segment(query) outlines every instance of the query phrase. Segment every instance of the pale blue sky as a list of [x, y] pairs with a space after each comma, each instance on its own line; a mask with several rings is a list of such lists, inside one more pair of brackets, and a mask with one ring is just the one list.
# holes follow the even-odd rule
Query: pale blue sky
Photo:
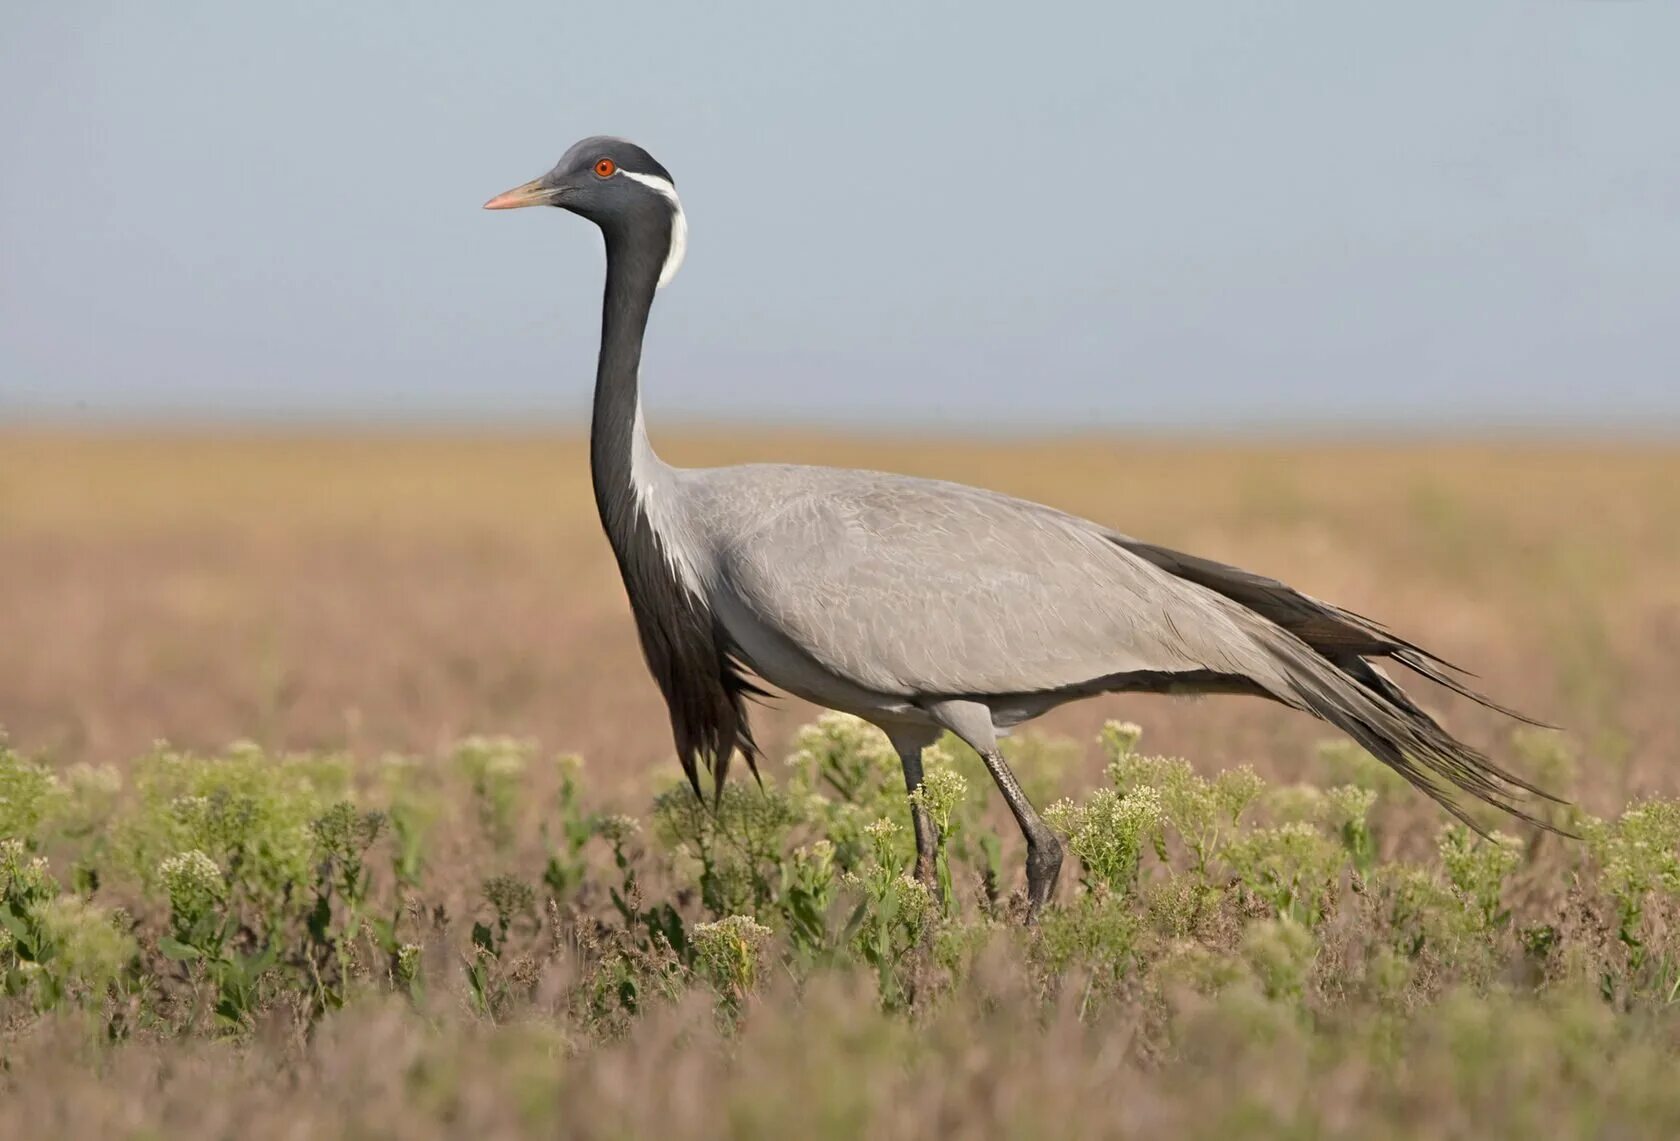
[[644, 371], [651, 420], [764, 418], [800, 422], [948, 427], [1585, 424], [1680, 425], [1680, 5], [1654, 2], [1168, 3], [557, 4], [117, 2], [12, 0], [0, 32], [0, 413], [89, 423], [126, 417], [570, 420], [585, 409], [598, 323], [599, 241], [590, 225], [557, 211], [484, 214], [481, 201], [546, 169], [576, 137], [613, 132], [640, 141], [674, 172], [691, 224], [688, 262], [657, 307]]

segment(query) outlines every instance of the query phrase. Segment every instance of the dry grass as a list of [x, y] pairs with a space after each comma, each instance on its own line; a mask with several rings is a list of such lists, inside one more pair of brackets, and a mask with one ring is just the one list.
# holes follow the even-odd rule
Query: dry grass
[[[647, 797], [671, 763], [663, 707], [641, 667], [616, 576], [594, 518], [577, 439], [12, 436], [0, 437], [0, 714], [13, 746], [64, 774], [68, 808], [33, 841], [68, 894], [114, 912], [129, 958], [117, 977], [42, 1015], [39, 975], [8, 976], [0, 1097], [42, 1136], [920, 1136], [1674, 1136], [1680, 1125], [1672, 1068], [1680, 1057], [1680, 883], [1632, 890], [1605, 853], [1525, 833], [1526, 853], [1481, 912], [1436, 851], [1440, 814], [1405, 793], [1382, 792], [1365, 856], [1351, 848], [1306, 912], [1270, 897], [1233, 847], [1210, 874], [1191, 870], [1178, 840], [1131, 885], [1076, 887], [1072, 860], [1058, 910], [1039, 935], [1020, 935], [987, 895], [977, 847], [955, 869], [959, 906], [926, 952], [906, 945], [886, 972], [853, 945], [825, 966], [792, 935], [783, 884], [751, 909], [777, 931], [752, 985], [722, 985], [704, 963], [639, 937], [609, 896], [615, 886], [638, 916], [669, 902], [688, 930], [717, 915], [687, 853], [656, 842]], [[1637, 795], [1680, 792], [1680, 449], [1557, 446], [1204, 446], [1098, 441], [1010, 446], [724, 436], [671, 439], [675, 462], [794, 459], [889, 468], [977, 482], [1058, 504], [1148, 538], [1265, 571], [1375, 617], [1478, 672], [1490, 693], [1568, 728], [1577, 774], [1563, 785], [1587, 810], [1613, 819]], [[406, 882], [389, 823], [373, 848], [369, 898], [422, 953], [424, 986], [407, 993], [377, 938], [335, 897], [324, 943], [308, 928], [306, 900], [245, 901], [232, 947], [278, 930], [300, 962], [276, 970], [232, 1021], [212, 1015], [213, 972], [162, 951], [179, 911], [157, 879], [157, 855], [183, 836], [175, 799], [119, 808], [81, 761], [116, 765], [132, 799], [164, 760], [134, 762], [160, 737], [203, 751], [251, 737], [274, 749], [349, 749], [338, 771], [356, 805], [428, 820], [422, 869]], [[1256, 702], [1110, 698], [1059, 711], [1039, 728], [1088, 742], [1106, 717], [1143, 721], [1150, 751], [1185, 755], [1206, 775], [1246, 762], [1272, 783], [1348, 780], [1345, 762], [1315, 754], [1322, 727]], [[443, 748], [474, 731], [534, 738], [538, 753], [503, 785]], [[1044, 790], [1079, 795], [1104, 781], [1099, 751], [1083, 746], [1026, 760]], [[1533, 772], [1542, 751], [1515, 749], [1498, 718], [1432, 693], [1464, 734]], [[276, 781], [252, 786], [281, 836], [338, 794]], [[509, 883], [536, 892], [476, 983], [473, 924], [493, 925]], [[1257, 825], [1317, 811], [1325, 843], [1341, 842], [1316, 794], [1276, 787]], [[624, 877], [596, 807], [643, 816]], [[773, 757], [812, 711], [787, 701], [760, 716]], [[772, 880], [793, 866], [790, 846], [840, 827], [827, 816], [781, 833]], [[1002, 834], [1006, 870], [1016, 872], [1006, 816], [993, 804], [966, 820], [971, 835]], [[565, 802], [555, 752], [588, 757], [582, 801]], [[62, 906], [53, 920], [98, 951], [111, 929]], [[568, 820], [587, 838], [571, 871], [552, 873]], [[647, 996], [633, 1017], [614, 998], [617, 971]], [[438, 758], [395, 769], [377, 759], [391, 751]], [[880, 790], [859, 818], [890, 810]]]
[[[0, 442], [0, 646], [0, 719], [19, 746], [70, 760], [124, 761], [158, 738], [207, 749], [244, 736], [278, 747], [429, 750], [470, 731], [513, 733], [609, 762], [633, 777], [670, 754], [659, 697], [641, 669], [620, 587], [593, 515], [581, 440], [549, 437], [469, 438], [106, 437], [13, 434]], [[1028, 445], [840, 441], [809, 436], [671, 438], [666, 449], [675, 462], [798, 459], [934, 474], [1039, 498], [1158, 541], [1261, 570], [1382, 620], [1479, 673], [1492, 693], [1571, 730], [1604, 766], [1605, 809], [1637, 790], [1675, 787], [1667, 765], [1678, 741], [1672, 702], [1680, 671], [1680, 451], [1647, 447], [1481, 446], [1210, 446], [1098, 441]], [[1156, 743], [1208, 765], [1288, 763], [1318, 731], [1260, 703], [1110, 698], [1058, 712], [1045, 728], [1086, 738], [1107, 716], [1146, 720]], [[1473, 740], [1495, 741], [1499, 721], [1440, 698]], [[760, 717], [772, 745], [810, 712], [791, 702]]]

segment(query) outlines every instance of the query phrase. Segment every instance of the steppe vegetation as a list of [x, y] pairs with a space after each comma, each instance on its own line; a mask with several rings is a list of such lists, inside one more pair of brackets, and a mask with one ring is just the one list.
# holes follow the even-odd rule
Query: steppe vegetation
[[1676, 1136], [1680, 1125], [1680, 786], [1672, 695], [1680, 674], [1680, 460], [1661, 454], [1392, 449], [1355, 468], [1338, 450], [1203, 451], [1204, 476], [1163, 504], [1148, 476], [1170, 449], [1062, 448], [1060, 496], [1040, 457], [1001, 447], [845, 458], [985, 480], [1297, 580], [1481, 668], [1488, 689], [1569, 729], [1517, 729], [1429, 693], [1472, 738], [1573, 803], [1551, 815], [1576, 841], [1480, 813], [1489, 840], [1454, 824], [1355, 748], [1254, 702], [1096, 702], [1009, 742], [1012, 761], [1072, 852], [1058, 897], [1036, 928], [1019, 925], [1018, 842], [974, 756], [948, 739], [931, 759], [927, 804], [947, 832], [937, 897], [913, 882], [903, 786], [886, 742], [856, 721], [795, 706], [770, 711], [765, 783], [732, 782], [713, 809], [680, 784], [598, 540], [562, 462], [538, 458], [537, 444], [61, 441], [25, 437], [0, 456], [0, 716], [14, 736], [0, 752], [0, 1092], [7, 1118], [42, 1136], [945, 1136]]

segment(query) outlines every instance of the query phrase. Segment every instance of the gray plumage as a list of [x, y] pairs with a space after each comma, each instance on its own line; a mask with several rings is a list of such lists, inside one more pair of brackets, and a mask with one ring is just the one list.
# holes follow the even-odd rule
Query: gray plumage
[[[744, 701], [758, 690], [752, 677], [819, 704], [859, 715], [884, 728], [901, 754], [909, 787], [921, 783], [920, 750], [948, 728], [985, 757], [1028, 840], [1029, 915], [1049, 897], [1061, 851], [997, 753], [996, 733], [1070, 700], [1115, 691], [1251, 694], [1308, 712], [1334, 725], [1462, 819], [1453, 788], [1531, 820], [1518, 798], [1540, 791], [1452, 737], [1373, 664], [1386, 658], [1498, 710], [1455, 678], [1450, 665], [1374, 623], [1262, 576], [1143, 542], [1049, 507], [958, 484], [875, 472], [787, 465], [678, 469], [660, 462], [645, 437], [638, 388], [641, 341], [655, 291], [680, 263], [687, 229], [670, 175], [639, 146], [598, 136], [576, 144], [550, 173], [492, 201], [488, 207], [555, 204], [595, 221], [605, 234], [607, 273], [591, 439], [594, 486], [603, 524], [621, 568], [647, 662], [669, 706], [677, 751], [698, 793], [700, 767], [709, 766], [720, 788], [735, 751], [756, 762]], [[932, 877], [932, 825], [916, 810], [919, 873]]]

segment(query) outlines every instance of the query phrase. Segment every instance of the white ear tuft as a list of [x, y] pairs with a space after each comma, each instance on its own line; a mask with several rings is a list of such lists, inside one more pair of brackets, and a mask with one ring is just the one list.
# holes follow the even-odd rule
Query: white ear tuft
[[670, 243], [666, 257], [662, 265], [657, 285], [662, 288], [674, 277], [683, 262], [686, 252], [687, 232], [686, 217], [673, 185], [669, 181], [656, 176], [628, 171], [621, 168], [619, 173], [654, 190], [667, 199], [673, 211]]

